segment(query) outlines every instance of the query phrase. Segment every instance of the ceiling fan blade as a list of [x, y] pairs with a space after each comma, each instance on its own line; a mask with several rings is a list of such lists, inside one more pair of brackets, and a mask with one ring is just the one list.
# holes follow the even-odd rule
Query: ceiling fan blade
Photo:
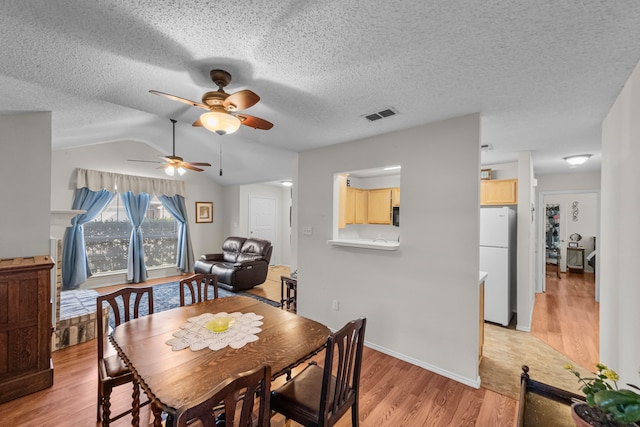
[[208, 167], [213, 166], [209, 163], [201, 162], [184, 162], [184, 164], [187, 164], [193, 166], [204, 166]]
[[187, 163], [183, 163], [182, 166], [183, 168], [188, 169], [195, 171], [201, 172], [199, 171], [203, 171], [205, 170], [200, 168], [190, 165], [192, 164]]
[[157, 161], [143, 160], [139, 160], [129, 159], [128, 161], [134, 162], [138, 162], [155, 163], [161, 163], [163, 162]]
[[184, 98], [169, 94], [153, 90], [148, 91], [153, 94], [157, 95], [176, 101], [192, 106], [202, 108], [206, 110], [210, 109], [205, 105], [199, 102], [194, 101]]
[[223, 106], [229, 111], [234, 111], [243, 110], [248, 108], [256, 104], [260, 100], [259, 96], [250, 90], [243, 90], [230, 95], [223, 101]]
[[274, 127], [272, 123], [260, 118], [253, 116], [242, 114], [238, 114], [237, 117], [241, 120], [241, 124], [251, 127], [255, 129], [268, 130]]
[[203, 125], [199, 117], [192, 125], [194, 127], [203, 127]]

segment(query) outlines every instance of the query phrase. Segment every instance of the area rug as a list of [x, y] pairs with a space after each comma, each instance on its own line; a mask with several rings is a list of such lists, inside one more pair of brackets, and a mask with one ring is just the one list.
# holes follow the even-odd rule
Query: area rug
[[483, 349], [483, 356], [480, 367], [481, 386], [514, 399], [519, 400], [521, 365], [527, 365], [530, 369], [529, 374], [532, 379], [576, 393], [581, 394], [576, 377], [563, 367], [567, 364], [572, 364], [583, 375], [589, 376], [589, 372], [531, 334], [513, 329], [485, 323], [485, 337]]

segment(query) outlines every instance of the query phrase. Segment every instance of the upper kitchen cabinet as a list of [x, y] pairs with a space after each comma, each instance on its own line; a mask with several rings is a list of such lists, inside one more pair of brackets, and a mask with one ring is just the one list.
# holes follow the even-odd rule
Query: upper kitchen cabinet
[[368, 224], [391, 224], [392, 200], [391, 198], [392, 188], [384, 188], [382, 189], [368, 190]]
[[400, 205], [400, 188], [398, 187], [394, 187], [396, 188], [392, 188], [392, 206], [395, 207], [399, 207]]
[[517, 204], [518, 194], [518, 179], [504, 179], [502, 180], [481, 180], [480, 197], [480, 205], [512, 205]]
[[366, 190], [350, 187], [347, 188], [346, 205], [346, 224], [367, 224], [367, 209], [368, 195]]

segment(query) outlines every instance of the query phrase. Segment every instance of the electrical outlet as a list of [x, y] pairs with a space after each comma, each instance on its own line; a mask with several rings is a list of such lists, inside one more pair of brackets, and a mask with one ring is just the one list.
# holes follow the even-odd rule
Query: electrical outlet
[[309, 235], [309, 236], [313, 234], [313, 227], [311, 226], [304, 226], [303, 229], [303, 234], [305, 235]]
[[332, 303], [332, 309], [335, 311], [339, 311], [339, 301], [337, 300], [333, 300]]

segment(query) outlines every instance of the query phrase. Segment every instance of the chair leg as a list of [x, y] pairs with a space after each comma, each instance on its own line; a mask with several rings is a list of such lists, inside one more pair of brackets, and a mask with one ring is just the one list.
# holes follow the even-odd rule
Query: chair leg
[[108, 427], [110, 423], [111, 412], [110, 408], [111, 402], [110, 404], [110, 399], [111, 389], [103, 389], [102, 402], [101, 401], [102, 407], [102, 427]]
[[358, 400], [356, 399], [351, 409], [352, 415], [352, 426], [354, 427], [358, 427], [359, 425], [359, 415], [358, 404]]
[[133, 392], [132, 396], [133, 400], [131, 415], [132, 413], [132, 426], [137, 427], [139, 426], [139, 420], [140, 398], [140, 391], [138, 383], [135, 381], [133, 381]]

